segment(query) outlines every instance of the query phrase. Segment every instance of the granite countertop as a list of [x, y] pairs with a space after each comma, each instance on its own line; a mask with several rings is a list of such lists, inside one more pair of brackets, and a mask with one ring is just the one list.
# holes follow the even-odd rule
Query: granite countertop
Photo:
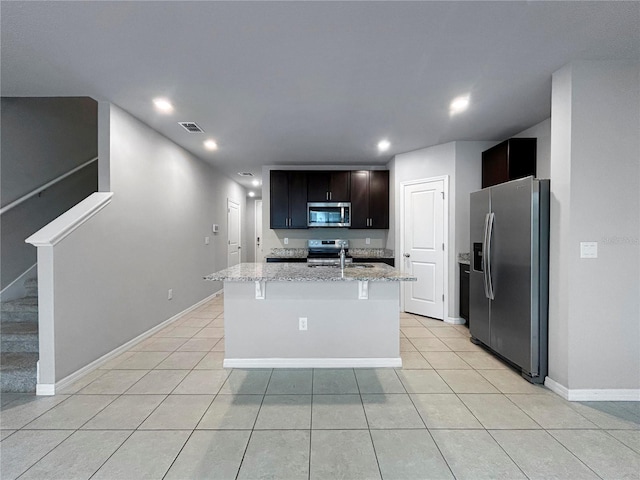
[[462, 264], [470, 265], [470, 253], [458, 253], [458, 262]]
[[308, 254], [308, 248], [273, 248], [270, 253], [265, 257], [282, 258], [306, 258]]
[[[348, 256], [355, 258], [394, 258], [394, 254], [392, 250], [380, 248], [350, 248], [348, 251]], [[308, 254], [308, 249], [304, 248], [273, 248], [269, 254], [265, 257], [272, 258], [306, 258]]]
[[371, 268], [357, 267], [346, 267], [343, 272], [339, 267], [324, 266], [310, 267], [305, 263], [242, 263], [206, 276], [204, 280], [217, 281], [233, 281], [240, 282], [263, 281], [318, 282], [349, 281], [381, 281], [385, 282], [416, 281], [416, 277], [382, 263], [375, 263]]

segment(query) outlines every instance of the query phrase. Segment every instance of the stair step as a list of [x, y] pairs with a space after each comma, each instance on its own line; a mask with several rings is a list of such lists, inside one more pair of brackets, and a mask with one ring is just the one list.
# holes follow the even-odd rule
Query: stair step
[[38, 330], [38, 322], [2, 322], [0, 325], [0, 352], [31, 352], [36, 353], [39, 351]]
[[18, 353], [4, 352], [0, 354], [0, 392], [6, 393], [11, 392], [22, 393], [35, 392], [36, 386], [36, 365], [39, 357], [39, 353]]
[[3, 322], [18, 322], [25, 321], [38, 322], [38, 297], [30, 296], [0, 303], [0, 309], [1, 317]]
[[26, 292], [26, 296], [36, 296], [37, 298], [38, 287], [38, 283], [37, 278], [30, 278], [24, 282], [24, 287]]

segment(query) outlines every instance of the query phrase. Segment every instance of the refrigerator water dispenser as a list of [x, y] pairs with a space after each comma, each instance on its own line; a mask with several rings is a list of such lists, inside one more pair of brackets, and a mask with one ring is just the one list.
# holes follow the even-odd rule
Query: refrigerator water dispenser
[[483, 272], [483, 260], [482, 262], [483, 254], [483, 245], [480, 241], [479, 243], [473, 243], [473, 267], [474, 271]]

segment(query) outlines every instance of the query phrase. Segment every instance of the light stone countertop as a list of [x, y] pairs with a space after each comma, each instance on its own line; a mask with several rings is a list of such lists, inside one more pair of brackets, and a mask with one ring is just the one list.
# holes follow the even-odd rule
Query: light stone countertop
[[[348, 256], [355, 258], [394, 258], [394, 254], [392, 250], [380, 248], [348, 248]], [[273, 248], [267, 256], [269, 258], [306, 258], [308, 254], [308, 249], [304, 248]]]
[[458, 253], [458, 262], [462, 264], [470, 265], [470, 253]]
[[[406, 281], [417, 281], [416, 277], [382, 263], [371, 263], [371, 268], [357, 267], [346, 267], [343, 272], [339, 267], [322, 266], [310, 267], [305, 263], [242, 263], [206, 276], [204, 280], [217, 281], [232, 281], [241, 282], [264, 281], [299, 282], [373, 281], [391, 282]], [[370, 265], [368, 264], [354, 264], [358, 265]]]

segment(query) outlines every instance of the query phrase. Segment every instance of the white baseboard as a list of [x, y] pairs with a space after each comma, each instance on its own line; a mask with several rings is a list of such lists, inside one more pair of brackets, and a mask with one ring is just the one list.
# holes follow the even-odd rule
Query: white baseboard
[[640, 389], [569, 389], [548, 377], [545, 377], [544, 385], [552, 391], [569, 401], [640, 401]]
[[0, 292], [0, 301], [8, 301], [24, 297], [26, 295], [26, 291], [24, 287], [24, 282], [29, 279], [37, 277], [37, 263], [35, 263], [8, 285]]
[[466, 323], [466, 319], [459, 317], [445, 317], [444, 320], [445, 323], [450, 324], [457, 325], [461, 325]]
[[117, 348], [99, 358], [82, 368], [62, 379], [54, 384], [36, 384], [36, 395], [55, 395], [55, 391], [65, 388], [89, 373], [98, 368], [159, 331], [202, 305], [223, 293], [222, 289], [209, 296], [163, 322], [155, 326], [138, 336]]
[[402, 367], [402, 359], [393, 357], [391, 358], [260, 358], [224, 359], [223, 368], [361, 368]]
[[55, 395], [55, 391], [56, 385], [54, 384], [37, 384], [36, 387], [36, 395], [39, 396], [51, 396]]

